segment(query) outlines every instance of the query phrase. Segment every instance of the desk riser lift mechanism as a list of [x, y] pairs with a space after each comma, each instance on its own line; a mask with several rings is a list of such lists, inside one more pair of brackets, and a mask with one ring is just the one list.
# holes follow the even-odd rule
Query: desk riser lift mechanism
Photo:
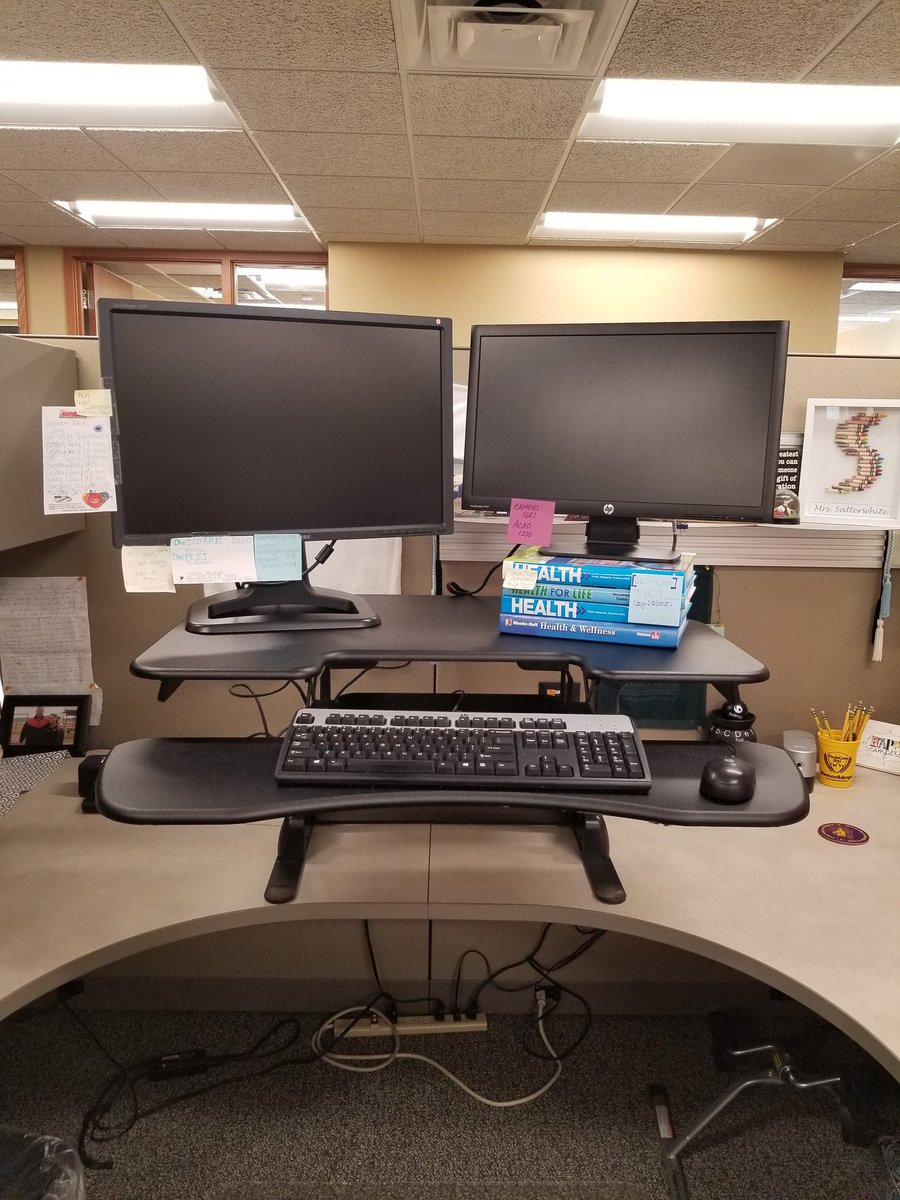
[[[312, 827], [317, 820], [370, 820], [476, 823], [565, 823], [573, 829], [595, 897], [604, 903], [622, 903], [626, 894], [610, 858], [606, 814], [670, 824], [772, 826], [800, 820], [808, 810], [808, 794], [799, 772], [783, 750], [749, 743], [738, 751], [752, 758], [758, 775], [754, 798], [740, 805], [713, 804], [698, 792], [702, 766], [711, 756], [732, 753], [730, 746], [679, 741], [645, 743], [653, 781], [649, 793], [476, 792], [447, 789], [277, 787], [273, 775], [279, 745], [254, 739], [145, 739], [121, 744], [108, 755], [97, 783], [98, 808], [112, 819], [145, 824], [222, 824], [282, 818], [277, 857], [265, 896], [272, 902], [286, 902], [295, 896]], [[307, 632], [247, 633], [207, 637], [176, 628], [134, 661], [132, 672], [159, 682], [159, 699], [166, 699], [183, 681], [290, 679], [323, 682], [327, 701], [330, 669], [359, 669], [388, 661], [515, 663], [530, 670], [581, 669], [588, 680], [610, 685], [663, 680], [712, 684], [727, 700], [740, 700], [739, 685], [767, 679], [767, 668], [701, 623], [692, 620], [677, 650], [499, 634], [496, 597], [371, 596], [366, 598], [382, 621], [371, 628]], [[528, 697], [498, 697], [500, 711], [532, 707]], [[419, 708], [433, 707], [433, 697], [425, 695]]]

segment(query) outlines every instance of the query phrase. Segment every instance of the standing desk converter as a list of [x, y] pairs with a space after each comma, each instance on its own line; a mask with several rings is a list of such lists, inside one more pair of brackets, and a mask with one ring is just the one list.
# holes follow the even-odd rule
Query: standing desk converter
[[[810, 809], [806, 786], [791, 758], [780, 748], [745, 742], [738, 750], [756, 766], [757, 784], [753, 799], [737, 805], [716, 804], [699, 794], [701, 767], [711, 756], [731, 754], [732, 748], [714, 743], [647, 741], [645, 745], [653, 782], [648, 794], [471, 791], [450, 787], [280, 787], [273, 775], [281, 739], [143, 739], [118, 745], [105, 759], [97, 784], [97, 805], [108, 818], [139, 824], [228, 824], [283, 817], [275, 865], [265, 893], [270, 902], [285, 902], [295, 895], [312, 826], [327, 813], [329, 819], [479, 822], [523, 821], [571, 823], [595, 897], [610, 904], [623, 901], [626, 894], [611, 862], [604, 814], [662, 823], [704, 826], [774, 826], [800, 821]], [[326, 702], [331, 668], [362, 668], [388, 661], [469, 661], [514, 663], [529, 669], [581, 668], [588, 680], [614, 683], [667, 680], [710, 683], [728, 699], [739, 700], [739, 685], [769, 678], [765, 666], [699, 622], [690, 622], [677, 650], [500, 634], [496, 598], [425, 596], [366, 596], [382, 623], [368, 628], [301, 632], [190, 633], [178, 626], [136, 659], [131, 668], [136, 675], [158, 681], [161, 701], [187, 680], [298, 679], [323, 682]]]

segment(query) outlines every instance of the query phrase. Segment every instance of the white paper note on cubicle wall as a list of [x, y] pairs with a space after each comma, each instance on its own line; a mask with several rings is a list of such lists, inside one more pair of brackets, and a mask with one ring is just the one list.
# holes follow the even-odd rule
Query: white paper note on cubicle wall
[[74, 408], [42, 407], [43, 472], [44, 514], [101, 511], [115, 511], [116, 502], [110, 419], [109, 415], [81, 416]]
[[35, 578], [0, 578], [0, 663], [2, 667], [4, 692], [8, 694], [90, 694], [92, 698], [90, 724], [98, 724], [102, 709], [102, 692], [93, 679], [85, 577], [39, 577]]
[[172, 574], [170, 548], [167, 544], [153, 546], [126, 546], [122, 548], [121, 556], [123, 579], [126, 592], [138, 593], [157, 592], [175, 592], [175, 587]]

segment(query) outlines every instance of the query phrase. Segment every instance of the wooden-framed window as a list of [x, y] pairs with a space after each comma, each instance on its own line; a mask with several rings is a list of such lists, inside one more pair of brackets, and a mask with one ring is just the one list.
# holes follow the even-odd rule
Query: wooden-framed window
[[844, 267], [841, 294], [836, 352], [845, 355], [900, 356], [900, 264], [871, 265], [846, 263]]
[[70, 334], [96, 334], [96, 300], [105, 296], [160, 300], [327, 308], [327, 262], [326, 255], [241, 251], [223, 253], [177, 250], [66, 250], [67, 323]]
[[28, 333], [24, 261], [24, 252], [21, 247], [7, 248], [0, 246], [0, 333]]

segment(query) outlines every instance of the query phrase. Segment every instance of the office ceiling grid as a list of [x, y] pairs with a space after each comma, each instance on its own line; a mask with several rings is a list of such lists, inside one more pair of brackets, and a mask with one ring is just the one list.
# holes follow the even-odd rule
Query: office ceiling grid
[[[625, 0], [622, 20], [593, 73], [550, 76], [411, 68], [404, 20], [412, 0], [145, 0], [84, 0], [74, 21], [66, 0], [42, 0], [30, 5], [0, 0], [6, 34], [3, 55], [13, 59], [178, 63], [199, 63], [206, 68], [240, 120], [242, 129], [225, 131], [0, 128], [0, 242], [33, 244], [309, 251], [337, 240], [528, 245], [544, 209], [775, 217], [780, 222], [737, 250], [841, 250], [851, 261], [900, 263], [900, 150], [847, 146], [578, 141], [575, 134], [602, 77], [706, 79], [900, 85], [900, 2], [884, 0]], [[98, 230], [52, 207], [54, 198], [278, 203], [288, 199], [304, 214], [315, 232]], [[566, 245], [603, 244], [589, 237]]]

